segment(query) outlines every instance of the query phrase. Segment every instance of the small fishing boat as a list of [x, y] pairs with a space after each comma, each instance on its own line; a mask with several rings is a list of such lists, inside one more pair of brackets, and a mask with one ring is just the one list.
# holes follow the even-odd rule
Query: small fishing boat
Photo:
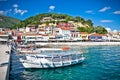
[[30, 55], [32, 54], [26, 54], [25, 58], [26, 57], [25, 59], [20, 58], [20, 60], [25, 68], [54, 68], [68, 66], [76, 64], [83, 62], [85, 58], [84, 58], [82, 54], [76, 54], [62, 55], [53, 55], [55, 56], [51, 55], [53, 56], [48, 55], [36, 54], [32, 55], [34, 54]]

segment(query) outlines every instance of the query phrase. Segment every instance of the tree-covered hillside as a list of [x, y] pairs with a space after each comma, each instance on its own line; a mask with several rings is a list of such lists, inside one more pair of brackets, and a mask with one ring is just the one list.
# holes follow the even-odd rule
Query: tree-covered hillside
[[[105, 33], [103, 34], [107, 33], [107, 30], [103, 27], [102, 26], [98, 27], [100, 26], [96, 27], [94, 26], [92, 20], [88, 19], [89, 20], [86, 20], [83, 18], [79, 16], [74, 17], [72, 16], [66, 15], [68, 14], [64, 14], [50, 13], [42, 13], [44, 14], [40, 14], [33, 16], [32, 16], [22, 21], [20, 21], [20, 23], [12, 27], [15, 28], [20, 27], [18, 28], [26, 27], [28, 25], [36, 25], [43, 24], [44, 23], [48, 25], [50, 23], [67, 22], [66, 23], [69, 21], [74, 21], [74, 23], [78, 23], [79, 25], [79, 23], [83, 26], [78, 25], [76, 26], [80, 32], [86, 32], [90, 33], [94, 32], [98, 33]], [[41, 21], [46, 17], [50, 19], [51, 20], [44, 22], [46, 21]], [[99, 30], [103, 30], [101, 31], [99, 32]]]
[[19, 20], [11, 17], [3, 16], [5, 15], [0, 15], [0, 27], [2, 28], [6, 27], [10, 28], [15, 25], [19, 23], [21, 21]]
[[65, 22], [72, 21], [77, 22], [81, 22], [82, 24], [86, 24], [91, 27], [93, 27], [93, 24], [91, 20], [90, 19], [85, 21], [84, 18], [78, 16], [74, 17], [70, 16], [66, 14], [62, 14], [52, 13], [42, 13], [44, 14], [40, 14], [27, 18], [27, 19], [20, 22], [17, 26], [20, 27], [24, 27], [29, 24], [33, 25], [33, 24], [37, 25], [35, 24], [40, 24], [44, 23], [40, 21], [45, 17], [51, 17], [52, 20], [48, 22], [53, 22], [53, 23], [57, 21]]

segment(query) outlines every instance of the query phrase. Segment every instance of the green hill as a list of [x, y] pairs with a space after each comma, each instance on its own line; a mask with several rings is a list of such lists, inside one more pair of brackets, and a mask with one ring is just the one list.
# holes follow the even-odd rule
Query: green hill
[[16, 24], [17, 24], [21, 21], [18, 19], [17, 19], [10, 17], [2, 15], [0, 15], [0, 25], [1, 29], [3, 27], [9, 27], [10, 28]]
[[[104, 27], [100, 26], [95, 27], [93, 24], [92, 20], [88, 19], [89, 20], [86, 20], [83, 18], [79, 16], [74, 17], [66, 14], [51, 13], [42, 13], [44, 14], [40, 14], [33, 16], [32, 16], [22, 21], [19, 21], [21, 22], [13, 27], [14, 28], [18, 27], [19, 28], [26, 27], [28, 25], [39, 25], [45, 23], [48, 27], [49, 23], [50, 23], [66, 22], [67, 23], [69, 21], [73, 21], [74, 23], [81, 24], [79, 25], [74, 26], [78, 28], [77, 29], [81, 32], [86, 32], [91, 33], [95, 32], [98, 33], [103, 34], [107, 33], [107, 31]], [[46, 18], [50, 20], [45, 21], [42, 19]]]
[[[15, 26], [21, 27], [25, 27], [27, 25], [33, 25], [33, 24], [37, 25], [45, 23], [55, 23], [56, 21], [59, 22], [68, 22], [69, 21], [80, 22], [81, 24], [86, 26], [87, 25], [89, 27], [93, 27], [93, 24], [91, 20], [90, 19], [86, 20], [84, 18], [77, 16], [75, 17], [65, 14], [51, 13], [42, 13], [44, 14], [40, 14], [33, 16], [32, 16], [22, 21], [17, 25]], [[51, 20], [49, 21], [43, 22], [42, 19], [46, 17], [50, 17]]]

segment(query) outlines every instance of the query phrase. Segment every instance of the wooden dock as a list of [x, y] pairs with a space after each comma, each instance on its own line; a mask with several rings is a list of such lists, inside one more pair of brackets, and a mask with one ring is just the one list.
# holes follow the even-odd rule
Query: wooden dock
[[[10, 54], [11, 48], [9, 47], [5, 44], [0, 44], [0, 80], [9, 80], [9, 76], [10, 62]], [[9, 53], [8, 54], [8, 52], [9, 52]]]

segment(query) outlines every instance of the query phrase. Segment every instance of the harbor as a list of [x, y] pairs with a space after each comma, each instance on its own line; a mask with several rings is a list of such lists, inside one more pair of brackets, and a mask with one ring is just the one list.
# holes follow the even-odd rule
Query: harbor
[[66, 0], [68, 1], [60, 0], [46, 0], [48, 1], [40, 0], [42, 1], [36, 0], [29, 0], [29, 4], [27, 0], [0, 0], [0, 80], [120, 80], [120, 0], [96, 0], [92, 1], [88, 0]]
[[[87, 42], [82, 42], [78, 44], [78, 42], [73, 42], [75, 43], [70, 44], [70, 42], [68, 43], [62, 44], [64, 43], [53, 43], [55, 42], [48, 44], [43, 44], [46, 45], [56, 46], [54, 45], [61, 46], [69, 46], [70, 50], [66, 51], [67, 50], [61, 51], [61, 49], [57, 48], [54, 49], [57, 49], [55, 50], [53, 50], [54, 48], [51, 49], [49, 48], [44, 49], [46, 48], [41, 49], [43, 48], [40, 49], [42, 50], [45, 49], [46, 51], [42, 54], [46, 54], [48, 55], [52, 53], [65, 54], [74, 53], [72, 54], [80, 52], [80, 50], [82, 50], [84, 54], [83, 54], [85, 57], [85, 61], [87, 58], [85, 54], [88, 53], [89, 53], [89, 49], [87, 48], [94, 47], [95, 49], [95, 46], [99, 48], [100, 45], [101, 47], [101, 48], [104, 47], [102, 50], [108, 51], [109, 49], [109, 48], [114, 47], [118, 48], [117, 49], [117, 53], [119, 53], [119, 48], [118, 50], [120, 43], [118, 42], [91, 42], [93, 43]], [[1, 55], [0, 53], [1, 57], [0, 55], [0, 72], [1, 70], [0, 74], [3, 76], [0, 78], [0, 80], [9, 80], [9, 79], [11, 80], [11, 76], [12, 74], [10, 73], [14, 73], [13, 70], [14, 72], [13, 66], [18, 65], [20, 66], [15, 68], [17, 69], [18, 68], [19, 70], [19, 67], [23, 69], [24, 70], [25, 70], [21, 63], [19, 59], [20, 56], [14, 52], [13, 51], [11, 55], [10, 53], [11, 49], [12, 48], [6, 45], [8, 44], [1, 44], [0, 47], [1, 51], [0, 49], [1, 53], [0, 51]], [[14, 63], [16, 59], [17, 63], [14, 64]], [[14, 59], [13, 56], [16, 57], [14, 61]], [[82, 63], [84, 65], [86, 61]], [[107, 50], [105, 47], [109, 47], [108, 48]], [[20, 50], [22, 51], [26, 52], [24, 50]], [[12, 56], [10, 59], [10, 55]], [[58, 51], [56, 53], [56, 50]], [[101, 45], [99, 44], [103, 44]], [[79, 65], [81, 65], [80, 63]]]
[[[64, 51], [59, 53], [68, 54], [70, 52], [74, 53], [79, 52], [80, 48], [81, 49], [85, 52], [83, 52], [85, 59], [86, 60], [82, 63], [76, 65], [64, 67], [59, 68], [41, 69], [25, 69], [19, 61], [18, 56], [13, 53], [11, 57], [12, 58], [11, 63], [10, 80], [15, 80], [16, 78], [20, 80], [28, 79], [29, 80], [35, 79], [36, 80], [54, 80], [52, 79], [59, 80], [63, 80], [61, 79], [70, 80], [90, 80], [88, 79], [97, 80], [119, 80], [120, 73], [119, 69], [120, 69], [119, 59], [120, 55], [120, 46], [83, 46], [70, 46], [71, 50], [68, 52]], [[53, 53], [55, 52], [50, 52]]]

